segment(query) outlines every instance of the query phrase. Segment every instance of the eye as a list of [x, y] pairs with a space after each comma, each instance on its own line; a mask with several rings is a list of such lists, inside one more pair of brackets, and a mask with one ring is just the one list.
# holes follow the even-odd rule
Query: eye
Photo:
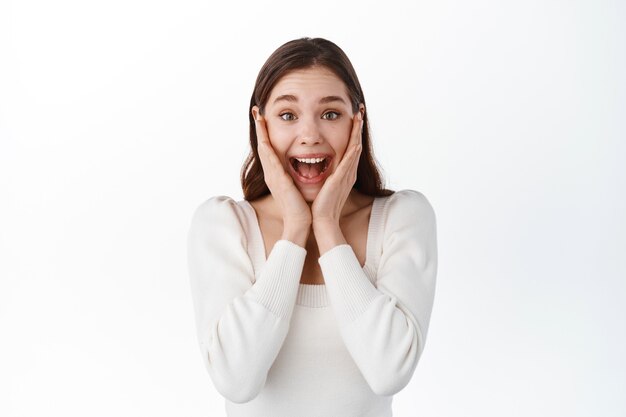
[[[284, 112], [279, 115], [280, 118], [286, 121], [290, 121], [295, 120], [295, 115], [294, 117], [293, 113], [288, 112]], [[286, 116], [288, 117], [285, 117]]]
[[[334, 111], [330, 111], [326, 113], [321, 117], [327, 120], [335, 120], [339, 118], [340, 114], [340, 113]], [[328, 116], [330, 117], [325, 117]]]

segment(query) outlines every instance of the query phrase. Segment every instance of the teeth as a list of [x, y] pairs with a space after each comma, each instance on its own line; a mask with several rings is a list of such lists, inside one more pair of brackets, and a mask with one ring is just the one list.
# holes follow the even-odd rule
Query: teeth
[[325, 157], [321, 157], [323, 158], [294, 158], [300, 162], [309, 163], [307, 164], [317, 163], [321, 162], [325, 160]]

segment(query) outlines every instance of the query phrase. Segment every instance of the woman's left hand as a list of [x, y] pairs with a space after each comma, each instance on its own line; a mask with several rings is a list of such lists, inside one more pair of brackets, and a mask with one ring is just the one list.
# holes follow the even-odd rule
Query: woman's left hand
[[356, 180], [358, 163], [361, 154], [362, 146], [362, 129], [363, 123], [361, 110], [353, 116], [353, 122], [352, 129], [349, 141], [342, 159], [334, 172], [328, 177], [315, 199], [311, 207], [312, 219], [313, 227], [318, 226], [339, 226], [339, 222], [342, 210]]

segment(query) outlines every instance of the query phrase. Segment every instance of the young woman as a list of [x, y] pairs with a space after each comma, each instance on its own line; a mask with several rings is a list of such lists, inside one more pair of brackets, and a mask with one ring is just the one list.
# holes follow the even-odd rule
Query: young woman
[[188, 261], [200, 348], [205, 366], [217, 390], [225, 397], [227, 416], [316, 417], [391, 417], [392, 396], [406, 386], [413, 374], [424, 347], [434, 298], [437, 264], [435, 212], [423, 194], [413, 190], [391, 191], [384, 189], [372, 154], [364, 96], [355, 72], [345, 53], [336, 44], [324, 39], [303, 38], [288, 42], [275, 51], [260, 70], [250, 104], [250, 136], [251, 152], [242, 169], [243, 201], [224, 196], [211, 197], [195, 210], [188, 236]]

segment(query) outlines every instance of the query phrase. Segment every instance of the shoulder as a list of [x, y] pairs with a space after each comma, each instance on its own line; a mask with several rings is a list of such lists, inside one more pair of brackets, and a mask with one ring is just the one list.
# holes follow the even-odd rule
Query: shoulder
[[217, 195], [209, 198], [199, 204], [193, 213], [192, 220], [192, 224], [205, 223], [209, 223], [213, 225], [228, 225], [234, 222], [239, 223], [243, 223], [244, 217], [243, 209], [241, 203], [228, 196], [222, 195]]
[[199, 204], [194, 213], [199, 213], [216, 211], [225, 210], [233, 210], [238, 203], [232, 198], [228, 196], [222, 195], [213, 196], [205, 200]]
[[430, 202], [424, 194], [418, 191], [409, 189], [403, 189], [395, 192], [387, 198], [385, 206], [386, 219], [388, 223], [401, 227], [411, 224], [417, 223], [424, 224], [430, 224], [434, 225], [436, 221], [435, 212]]
[[403, 190], [397, 191], [388, 197], [387, 205], [389, 210], [392, 209], [397, 212], [405, 212], [406, 215], [414, 216], [418, 214], [434, 216], [434, 210], [430, 202], [424, 194], [418, 191], [409, 189], [405, 189]]
[[437, 230], [435, 214], [432, 206], [423, 193], [413, 190], [401, 190], [387, 197], [384, 213], [382, 238], [382, 253], [381, 264], [394, 257], [394, 254], [403, 254], [400, 256], [409, 256], [414, 265], [424, 269], [431, 265], [436, 265], [437, 259]]

